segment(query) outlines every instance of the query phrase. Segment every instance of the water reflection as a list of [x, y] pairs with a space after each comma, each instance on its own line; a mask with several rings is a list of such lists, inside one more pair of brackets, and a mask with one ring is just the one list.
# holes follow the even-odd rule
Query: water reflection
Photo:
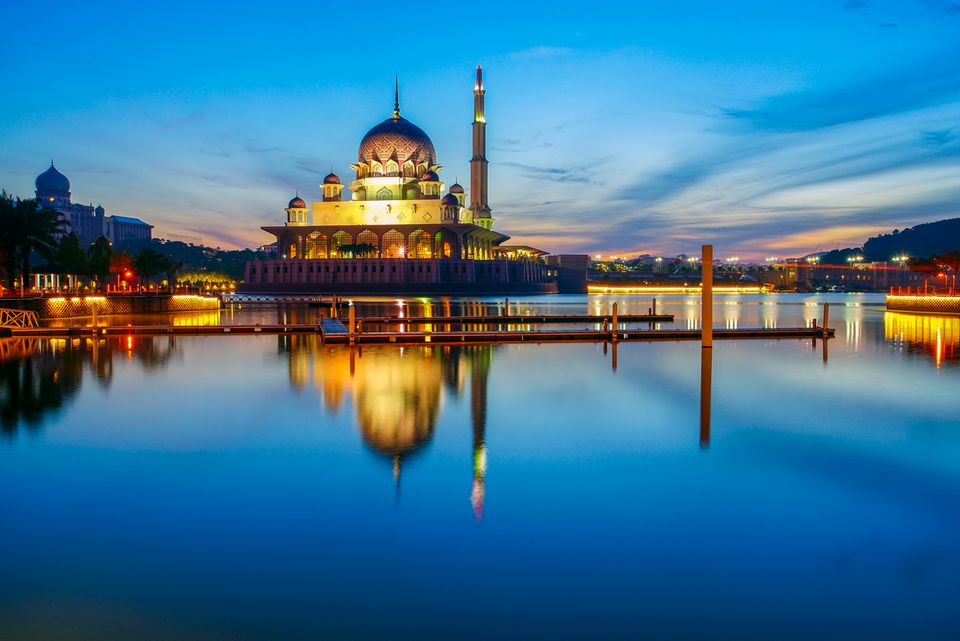
[[369, 450], [392, 461], [394, 480], [398, 487], [404, 461], [423, 450], [433, 436], [445, 393], [461, 398], [469, 378], [470, 409], [473, 437], [473, 478], [471, 501], [476, 517], [481, 519], [485, 497], [487, 389], [493, 346], [415, 346], [369, 351], [365, 356], [361, 349], [335, 346], [324, 347], [320, 338], [314, 335], [287, 335], [278, 337], [279, 352], [288, 356], [290, 384], [297, 389], [314, 389], [320, 393], [325, 408], [332, 414], [340, 411], [347, 396], [351, 398], [361, 436]]
[[712, 383], [713, 351], [712, 347], [702, 347], [700, 350], [701, 354], [700, 373], [700, 423], [699, 444], [702, 449], [708, 449], [710, 444], [711, 415]]
[[933, 316], [892, 312], [884, 312], [884, 330], [886, 339], [896, 350], [910, 354], [922, 354], [932, 359], [938, 368], [947, 363], [953, 363], [960, 359], [958, 352], [960, 345], [960, 318], [943, 316]]
[[53, 339], [45, 340], [10, 338], [0, 339], [0, 429], [7, 438], [13, 438], [20, 428], [37, 429], [47, 419], [69, 403], [79, 390], [86, 370], [93, 376], [103, 388], [109, 387], [114, 371], [114, 360], [118, 358], [135, 359], [147, 370], [162, 370], [179, 351], [175, 338], [130, 337]]

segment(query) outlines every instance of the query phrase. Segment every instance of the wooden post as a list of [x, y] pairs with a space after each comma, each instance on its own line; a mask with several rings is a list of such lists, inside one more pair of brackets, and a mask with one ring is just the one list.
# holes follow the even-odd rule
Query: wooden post
[[509, 307], [509, 298], [505, 298], [504, 308], [504, 312], [503, 315], [506, 316], [510, 316]]
[[652, 302], [652, 313], [653, 315], [657, 315], [656, 303], [656, 299], [654, 298]]
[[826, 340], [828, 334], [829, 320], [829, 303], [825, 302], [823, 306], [823, 336]]
[[615, 301], [612, 306], [612, 329], [613, 333], [612, 340], [615, 341], [617, 340], [618, 326], [618, 305]]
[[713, 276], [712, 272], [713, 254], [713, 245], [702, 245], [702, 259], [701, 263], [702, 279], [701, 323], [702, 327], [702, 347], [711, 349], [713, 338]]
[[348, 309], [348, 325], [349, 341], [351, 345], [355, 342], [355, 307], [351, 304]]

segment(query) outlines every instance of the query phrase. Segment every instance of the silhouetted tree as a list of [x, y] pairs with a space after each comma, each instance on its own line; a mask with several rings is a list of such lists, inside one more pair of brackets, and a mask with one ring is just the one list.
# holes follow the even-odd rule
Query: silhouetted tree
[[4, 269], [8, 284], [12, 287], [14, 278], [18, 276], [25, 285], [30, 279], [30, 257], [35, 253], [52, 262], [59, 239], [65, 228], [66, 224], [55, 210], [45, 207], [38, 210], [36, 199], [16, 200], [4, 191], [0, 199], [0, 252], [3, 256]]
[[133, 260], [133, 269], [145, 284], [149, 284], [150, 280], [155, 276], [165, 272], [170, 266], [169, 260], [164, 256], [156, 251], [148, 248], [140, 252]]
[[104, 287], [108, 279], [110, 273], [112, 250], [110, 241], [105, 237], [101, 236], [92, 244], [88, 250], [88, 268], [90, 273], [96, 280], [99, 287]]
[[71, 233], [61, 237], [54, 259], [57, 267], [60, 274], [81, 275], [88, 273], [87, 255], [81, 246], [79, 237], [75, 233]]
[[924, 275], [924, 290], [928, 290], [928, 281], [931, 274], [937, 274], [940, 270], [940, 266], [934, 261], [930, 259], [910, 258], [908, 261], [908, 265], [910, 270]]
[[953, 289], [956, 290], [957, 275], [960, 270], [960, 251], [951, 251], [936, 257], [934, 261], [939, 264], [942, 268], [951, 270], [953, 277]]

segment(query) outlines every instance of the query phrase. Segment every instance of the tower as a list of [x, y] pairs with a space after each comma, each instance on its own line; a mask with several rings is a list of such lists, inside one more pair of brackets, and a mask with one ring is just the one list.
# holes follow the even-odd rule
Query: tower
[[484, 101], [485, 90], [483, 86], [482, 75], [482, 69], [478, 65], [474, 93], [474, 119], [472, 124], [473, 142], [473, 155], [470, 161], [470, 182], [471, 210], [476, 224], [488, 230], [492, 228], [492, 221], [491, 212], [488, 202], [487, 188], [488, 184], [487, 180], [488, 162], [485, 155], [486, 145]]

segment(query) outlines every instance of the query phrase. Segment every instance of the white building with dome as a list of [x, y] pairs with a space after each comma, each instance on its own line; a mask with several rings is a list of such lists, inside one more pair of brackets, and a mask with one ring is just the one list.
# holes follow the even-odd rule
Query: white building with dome
[[[346, 184], [332, 172], [321, 183], [322, 199], [308, 204], [299, 194], [286, 205], [286, 224], [261, 228], [277, 238], [277, 259], [248, 262], [245, 282], [238, 291], [267, 293], [381, 292], [394, 291], [454, 292], [557, 291], [556, 270], [547, 266], [542, 257], [546, 253], [529, 247], [504, 246], [509, 237], [494, 230], [487, 192], [486, 125], [482, 71], [478, 66], [474, 88], [473, 155], [470, 161], [470, 197], [459, 183], [447, 186], [440, 177], [443, 166], [439, 164], [433, 143], [424, 130], [401, 115], [397, 90], [392, 115], [369, 130], [360, 141], [356, 161], [348, 166], [355, 176]], [[343, 199], [344, 188], [349, 187], [351, 198]]]

